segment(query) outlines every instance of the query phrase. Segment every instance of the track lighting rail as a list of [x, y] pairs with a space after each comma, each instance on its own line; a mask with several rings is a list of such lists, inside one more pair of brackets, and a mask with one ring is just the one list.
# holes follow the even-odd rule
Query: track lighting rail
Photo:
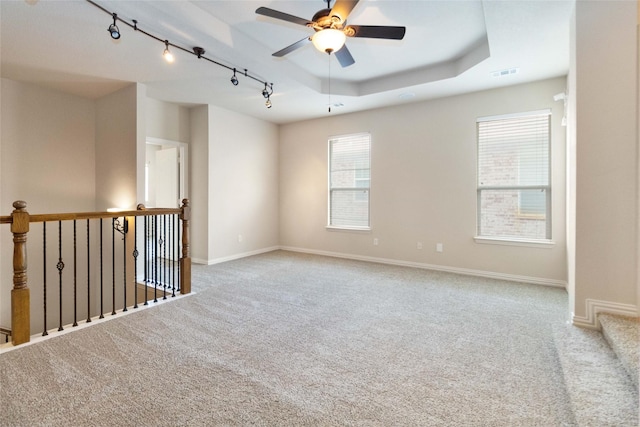
[[[118, 21], [131, 28], [135, 31], [143, 34], [165, 45], [165, 53], [169, 52], [169, 47], [179, 50], [192, 55], [233, 72], [232, 81], [233, 85], [238, 85], [236, 75], [240, 75], [265, 85], [265, 89], [270, 88], [269, 98], [265, 96], [268, 101], [267, 107], [271, 108], [270, 96], [273, 92], [273, 84], [259, 78], [251, 74], [244, 68], [244, 72], [240, 72], [238, 67], [233, 67], [204, 56], [205, 50], [200, 47], [194, 47], [190, 49], [181, 46], [170, 42], [167, 39], [159, 37], [144, 30], [138, 27], [138, 22], [134, 19], [130, 22], [117, 15], [117, 13], [110, 11], [92, 0], [84, 0], [88, 3], [101, 10], [113, 18], [113, 22], [108, 29], [114, 39], [120, 39], [121, 33], [116, 24]], [[117, 31], [117, 37], [114, 37], [114, 27]]]

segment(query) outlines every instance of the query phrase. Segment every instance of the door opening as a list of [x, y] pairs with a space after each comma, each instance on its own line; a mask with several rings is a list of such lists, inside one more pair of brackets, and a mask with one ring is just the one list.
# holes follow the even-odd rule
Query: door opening
[[146, 141], [145, 176], [145, 207], [176, 208], [180, 206], [183, 199], [188, 197], [187, 186], [187, 144], [179, 142], [148, 137]]

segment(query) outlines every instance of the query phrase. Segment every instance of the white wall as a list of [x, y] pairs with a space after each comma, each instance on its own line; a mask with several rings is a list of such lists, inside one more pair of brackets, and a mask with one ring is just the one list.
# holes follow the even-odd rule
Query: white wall
[[[559, 78], [546, 81], [412, 104], [285, 125], [281, 126], [280, 149], [280, 244], [285, 247], [309, 251], [380, 259], [445, 268], [537, 279], [541, 282], [562, 286], [566, 281], [565, 200], [565, 133], [560, 124], [563, 112], [562, 103], [553, 102], [553, 95], [565, 90], [566, 78]], [[553, 248], [538, 248], [480, 244], [473, 240], [476, 230], [476, 117], [537, 110], [552, 108], [553, 214]], [[327, 231], [327, 139], [332, 135], [355, 133], [365, 131], [372, 132], [371, 232]], [[438, 242], [444, 243], [444, 251], [438, 254], [434, 248]], [[422, 242], [424, 250], [417, 250], [417, 242]], [[373, 246], [373, 238], [378, 238], [379, 245]]]
[[161, 101], [150, 98], [146, 98], [145, 102], [146, 106], [146, 136], [173, 141], [187, 143], [190, 141], [190, 109], [186, 107], [171, 103]]
[[191, 141], [189, 147], [189, 162], [190, 172], [189, 177], [190, 201], [192, 210], [191, 227], [191, 255], [194, 262], [206, 263], [209, 259], [209, 200], [209, 106], [194, 107], [190, 111], [190, 129]]
[[208, 109], [208, 132], [209, 136], [208, 151], [209, 166], [208, 175], [208, 228], [209, 250], [207, 262], [217, 262], [278, 246], [278, 127], [270, 123], [210, 105]]
[[28, 204], [27, 209], [33, 213], [69, 212], [79, 209], [94, 209], [95, 179], [94, 175], [95, 159], [94, 135], [95, 129], [95, 109], [92, 101], [66, 94], [2, 78], [2, 160], [2, 198], [0, 209], [3, 215], [9, 214], [14, 200], [25, 200]]
[[[95, 125], [95, 109], [93, 101], [23, 83], [1, 79], [2, 105], [0, 148], [2, 162], [0, 180], [0, 215], [8, 215], [13, 210], [12, 203], [16, 200], [26, 200], [28, 212], [33, 214], [44, 213], [91, 211], [95, 209], [95, 147], [94, 143]], [[42, 327], [42, 294], [39, 290], [42, 282], [42, 224], [32, 224], [28, 237], [28, 276], [33, 288], [31, 292], [31, 305], [33, 314], [32, 327], [34, 331]], [[0, 226], [2, 270], [0, 290], [0, 325], [10, 328], [10, 290], [12, 286], [12, 257], [13, 245], [9, 226]], [[49, 276], [50, 286], [53, 282], [53, 276]], [[50, 236], [49, 240], [55, 244], [55, 239]], [[48, 245], [51, 251], [56, 247]], [[80, 268], [79, 274], [86, 270]], [[50, 229], [48, 233], [56, 233]]]
[[[96, 127], [95, 140], [96, 158], [95, 171], [96, 187], [95, 194], [97, 210], [106, 210], [110, 208], [122, 208], [135, 209], [138, 202], [138, 157], [139, 136], [138, 131], [138, 86], [134, 84], [96, 101]], [[143, 186], [144, 184], [144, 157], [141, 161]], [[142, 134], [142, 146], [144, 150], [144, 134]], [[141, 198], [145, 197], [142, 192]]]
[[575, 159], [576, 170], [575, 267], [575, 291], [574, 322], [594, 326], [594, 303], [610, 310], [617, 309], [626, 314], [637, 313], [637, 294], [636, 275], [638, 270], [637, 233], [638, 219], [638, 157], [637, 120], [638, 116], [637, 93], [638, 88], [637, 53], [637, 3], [626, 1], [577, 1], [572, 48], [575, 52], [575, 88], [572, 94], [575, 99], [575, 136], [576, 140]]

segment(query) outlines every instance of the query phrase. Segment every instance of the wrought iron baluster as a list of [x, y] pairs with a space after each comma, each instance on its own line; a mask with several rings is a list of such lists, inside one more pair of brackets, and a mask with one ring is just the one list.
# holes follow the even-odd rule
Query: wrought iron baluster
[[43, 224], [43, 293], [44, 323], [44, 328], [42, 336], [48, 336], [47, 325], [47, 276], [46, 271], [47, 273], [46, 242], [46, 220]]
[[59, 272], [59, 326], [58, 331], [63, 331], [64, 329], [62, 325], [62, 273], [65, 266], [62, 257], [62, 221], [58, 221], [59, 229], [58, 243], [59, 255], [59, 260], [57, 264], [57, 268]]
[[163, 241], [162, 228], [163, 224], [162, 220], [162, 216], [157, 216], [159, 232], [158, 230], [158, 250], [156, 259], [158, 271], [158, 283], [161, 291], [164, 284], [163, 277], [162, 253], [163, 245]]
[[177, 217], [174, 213], [172, 222], [173, 226], [172, 239], [172, 251], [171, 249], [172, 255], [171, 254], [172, 262], [172, 297], [175, 297], [176, 285], [175, 278], [176, 280], [176, 259], [175, 255], [176, 245], [176, 227]]
[[137, 309], [138, 307], [138, 295], [137, 288], [138, 290], [137, 277], [137, 261], [139, 253], [138, 252], [137, 240], [138, 230], [138, 216], [134, 216], [134, 248], [133, 254], [134, 260], [134, 307], [132, 308]]
[[148, 243], [149, 245], [148, 239], [149, 227], [148, 216], [144, 215], [144, 225], [145, 229], [144, 238], [144, 281], [145, 289], [144, 298], [145, 300], [144, 305], [148, 305], [148, 292], [149, 270]]
[[153, 256], [154, 266], [154, 303], [158, 303], [157, 296], [158, 274], [158, 267], [157, 260], [158, 250], [157, 246], [158, 242], [158, 237], [157, 230], [158, 226], [157, 221], [157, 215], [154, 215], [153, 220], [154, 227], [153, 244], [154, 252]]
[[181, 257], [180, 253], [180, 249], [182, 246], [182, 237], [181, 239], [182, 231], [182, 224], [178, 215], [178, 226], [177, 228], [178, 246], [176, 249], [177, 259], [177, 290], [179, 294], [181, 290], [181, 273], [182, 275], [180, 261]]
[[115, 218], [112, 218], [112, 313], [110, 314], [115, 315], [116, 313], [115, 304], [115, 294], [116, 290], [115, 281]]
[[99, 318], [102, 319], [104, 318], [103, 297], [103, 240], [103, 218], [100, 218], [100, 313]]
[[91, 220], [87, 219], [86, 225], [87, 237], [87, 318], [86, 322], [88, 323], [91, 322], [91, 307], [90, 303], [91, 299], [91, 293], [90, 291], [91, 287], [90, 285], [91, 281], [90, 276], [91, 278], [90, 271], [90, 259], [91, 261], [90, 252], [90, 221]]
[[166, 255], [167, 249], [167, 216], [163, 215], [162, 217], [164, 233], [163, 231], [163, 248], [162, 246], [163, 252], [162, 258], [163, 280], [163, 300], [167, 300], [167, 259]]
[[73, 271], [73, 295], [74, 317], [74, 321], [72, 326], [74, 327], [78, 326], [77, 319], [77, 241], [76, 224], [76, 220], [73, 220], [73, 258], [74, 262]]
[[[123, 311], [124, 312], [128, 311], [127, 306], [126, 275], [127, 248], [127, 244], [126, 231], [122, 236], [123, 242], [123, 294], [124, 292]], [[127, 224], [126, 223], [127, 219], [123, 216], [123, 223]]]

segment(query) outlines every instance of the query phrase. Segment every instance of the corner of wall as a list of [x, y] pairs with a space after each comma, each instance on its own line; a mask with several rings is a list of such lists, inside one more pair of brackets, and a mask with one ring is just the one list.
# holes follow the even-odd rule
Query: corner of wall
[[585, 316], [577, 316], [572, 312], [572, 323], [577, 326], [583, 327], [589, 329], [600, 329], [600, 324], [598, 320], [598, 313], [606, 313], [615, 314], [623, 316], [636, 317], [638, 316], [638, 306], [630, 304], [624, 304], [587, 298], [585, 301]]
[[146, 86], [136, 82], [136, 201], [135, 205], [144, 201], [145, 189], [145, 170], [146, 148], [147, 125], [146, 104]]

